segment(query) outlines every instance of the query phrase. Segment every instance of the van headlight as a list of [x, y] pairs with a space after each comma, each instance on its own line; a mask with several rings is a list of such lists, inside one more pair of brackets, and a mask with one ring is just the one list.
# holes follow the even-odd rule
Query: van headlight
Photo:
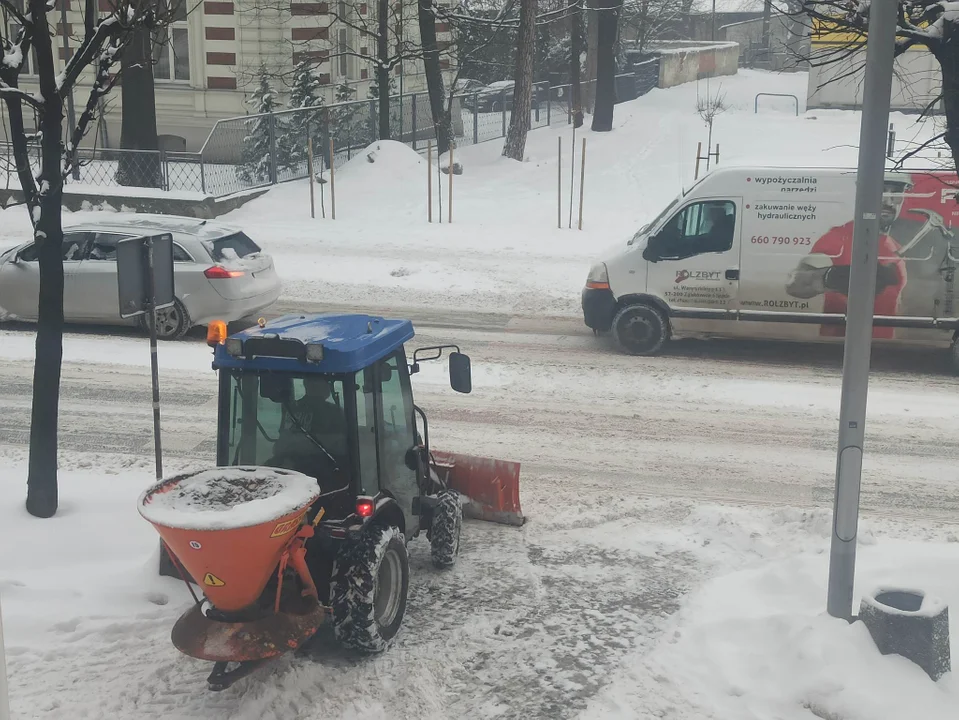
[[590, 289], [609, 289], [609, 285], [608, 272], [605, 263], [598, 263], [592, 267], [588, 275], [586, 283], [586, 287]]

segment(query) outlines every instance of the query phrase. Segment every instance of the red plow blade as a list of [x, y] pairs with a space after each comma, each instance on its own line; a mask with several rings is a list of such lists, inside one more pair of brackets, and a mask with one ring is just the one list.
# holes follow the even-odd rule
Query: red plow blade
[[463, 510], [466, 517], [515, 526], [521, 526], [526, 521], [520, 506], [519, 487], [520, 463], [438, 451], [432, 451], [436, 472], [447, 485], [468, 498]]

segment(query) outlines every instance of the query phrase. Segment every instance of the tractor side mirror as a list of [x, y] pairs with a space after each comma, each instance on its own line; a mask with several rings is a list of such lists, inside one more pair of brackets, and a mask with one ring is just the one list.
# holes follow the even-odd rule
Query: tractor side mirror
[[290, 401], [292, 394], [292, 382], [290, 378], [281, 375], [265, 374], [260, 377], [260, 384], [259, 393], [261, 397], [280, 404], [284, 404]]
[[451, 386], [454, 391], [467, 394], [471, 392], [472, 388], [471, 373], [471, 362], [469, 356], [459, 352], [452, 352], [449, 357], [450, 379]]

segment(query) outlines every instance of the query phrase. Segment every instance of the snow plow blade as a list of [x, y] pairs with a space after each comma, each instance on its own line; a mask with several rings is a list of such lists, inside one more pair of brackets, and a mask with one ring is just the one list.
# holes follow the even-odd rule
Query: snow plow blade
[[438, 451], [432, 451], [436, 472], [445, 484], [465, 496], [464, 513], [466, 517], [520, 527], [526, 522], [520, 506], [519, 487], [520, 463]]

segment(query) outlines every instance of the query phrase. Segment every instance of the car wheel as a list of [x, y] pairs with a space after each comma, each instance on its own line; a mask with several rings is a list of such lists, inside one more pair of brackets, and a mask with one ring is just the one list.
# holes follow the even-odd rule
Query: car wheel
[[188, 312], [180, 300], [176, 299], [171, 307], [157, 311], [157, 337], [162, 340], [178, 340], [186, 334], [193, 325]]
[[429, 534], [431, 546], [431, 556], [433, 564], [436, 568], [445, 569], [453, 566], [459, 554], [463, 515], [457, 491], [448, 489], [440, 492], [437, 498], [438, 502], [433, 511]]
[[332, 608], [334, 633], [338, 641], [347, 647], [367, 652], [381, 652], [387, 648], [398, 632], [405, 614], [409, 583], [409, 560], [404, 535], [396, 526], [386, 527], [370, 526], [358, 541], [344, 543], [338, 552], [333, 567], [330, 598]]
[[653, 306], [644, 304], [628, 305], [620, 310], [615, 317], [612, 324], [613, 334], [617, 344], [623, 351], [633, 355], [647, 356], [657, 354], [669, 337], [669, 324], [664, 314]]

